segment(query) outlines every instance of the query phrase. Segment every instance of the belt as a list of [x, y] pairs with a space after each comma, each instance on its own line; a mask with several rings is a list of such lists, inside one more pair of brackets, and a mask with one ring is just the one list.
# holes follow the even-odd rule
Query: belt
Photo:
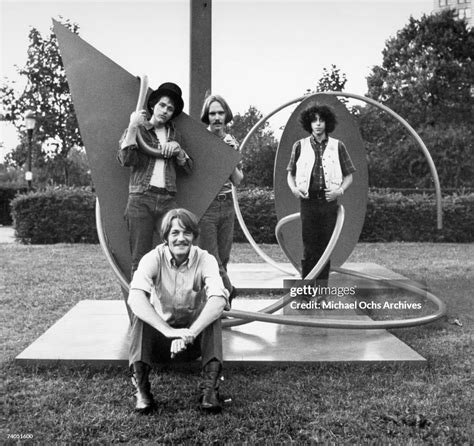
[[218, 194], [215, 199], [215, 200], [220, 201], [224, 201], [232, 198], [232, 192], [228, 192], [226, 193]]
[[325, 191], [323, 190], [311, 191], [311, 189], [308, 193], [308, 198], [312, 199], [325, 200]]
[[175, 196], [177, 192], [169, 191], [165, 188], [157, 187], [153, 186], [149, 186], [149, 189], [146, 191], [162, 195], [168, 195]]

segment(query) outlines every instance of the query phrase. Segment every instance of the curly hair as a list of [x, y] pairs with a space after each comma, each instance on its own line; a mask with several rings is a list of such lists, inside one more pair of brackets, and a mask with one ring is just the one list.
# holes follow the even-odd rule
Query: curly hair
[[331, 133], [335, 128], [337, 123], [337, 119], [335, 114], [333, 110], [328, 106], [324, 105], [316, 104], [302, 111], [300, 116], [299, 121], [304, 130], [308, 132], [308, 133], [312, 133], [311, 123], [315, 121], [316, 115], [319, 115], [320, 119], [325, 122], [327, 134]]
[[166, 242], [174, 219], [178, 219], [182, 226], [187, 230], [193, 233], [195, 240], [199, 235], [199, 229], [198, 220], [196, 216], [191, 212], [185, 209], [181, 208], [176, 208], [167, 212], [163, 218], [160, 230], [161, 239]]
[[218, 95], [209, 95], [205, 100], [201, 113], [200, 118], [203, 123], [207, 125], [210, 125], [209, 118], [209, 111], [210, 107], [213, 102], [217, 102], [221, 105], [225, 112], [225, 124], [227, 124], [233, 120], [233, 114], [228, 104], [222, 96]]

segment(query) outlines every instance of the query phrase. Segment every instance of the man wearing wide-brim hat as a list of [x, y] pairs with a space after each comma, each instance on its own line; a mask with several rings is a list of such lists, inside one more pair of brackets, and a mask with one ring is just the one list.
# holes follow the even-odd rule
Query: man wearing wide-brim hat
[[[176, 198], [176, 175], [178, 170], [188, 174], [192, 171], [192, 161], [183, 148], [180, 136], [176, 130], [172, 120], [182, 112], [184, 106], [181, 88], [174, 83], [166, 82], [150, 94], [147, 100], [147, 110], [136, 111], [131, 114], [129, 125], [121, 139], [118, 159], [122, 166], [130, 167], [129, 196], [125, 216], [127, 222], [132, 260], [131, 275], [137, 269], [140, 259], [155, 246], [154, 237], [158, 234], [162, 218], [169, 210], [177, 207]], [[138, 138], [153, 152], [143, 150], [138, 143]]]

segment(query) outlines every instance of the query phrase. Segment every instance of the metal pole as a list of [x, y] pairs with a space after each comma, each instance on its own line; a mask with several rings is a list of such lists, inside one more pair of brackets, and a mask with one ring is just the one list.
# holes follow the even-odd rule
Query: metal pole
[[29, 129], [27, 130], [28, 138], [28, 178], [27, 176], [28, 191], [32, 191], [32, 143], [33, 129]]
[[189, 113], [192, 118], [199, 120], [201, 110], [203, 102], [206, 96], [211, 90], [212, 43], [212, 0], [190, 0], [190, 98]]

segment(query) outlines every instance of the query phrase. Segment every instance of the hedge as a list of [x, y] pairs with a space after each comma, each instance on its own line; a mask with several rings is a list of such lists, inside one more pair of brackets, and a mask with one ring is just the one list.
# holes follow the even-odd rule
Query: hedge
[[11, 203], [13, 220], [17, 238], [23, 243], [32, 244], [77, 243], [98, 243], [95, 222], [95, 195], [90, 190], [75, 188], [61, 188], [25, 194], [17, 196]]
[[383, 194], [385, 193], [370, 192], [365, 221], [360, 238], [361, 242], [390, 242], [394, 241], [417, 242], [450, 242], [461, 243], [474, 241], [474, 194], [460, 196], [456, 195], [442, 197], [443, 221], [443, 228], [439, 231], [436, 226], [436, 202], [433, 196], [416, 194], [407, 196], [397, 193]]
[[[277, 221], [274, 204], [274, 193], [272, 189], [268, 188], [253, 188], [255, 189], [242, 190], [238, 192], [238, 198], [242, 216], [249, 231], [252, 236], [257, 243], [277, 243], [274, 231], [277, 223]], [[245, 242], [247, 241], [236, 218], [234, 229], [234, 241], [239, 242]]]
[[[469, 243], [474, 241], [474, 194], [456, 195], [443, 197], [443, 229], [438, 231], [436, 227], [436, 211], [435, 200], [432, 195], [392, 193], [386, 192], [369, 192], [367, 214], [360, 238], [360, 242], [390, 242], [395, 241], [418, 242], [446, 242]], [[52, 189], [42, 192], [36, 192], [18, 196], [12, 202], [12, 210], [17, 238], [24, 243], [44, 244], [57, 243], [98, 243], [95, 225], [95, 195], [91, 191], [83, 189]], [[248, 228], [257, 243], [276, 243], [274, 231], [277, 222], [274, 207], [274, 192], [270, 189], [257, 188], [249, 190], [240, 190], [238, 194], [241, 211]], [[236, 220], [234, 237], [235, 242], [245, 242], [246, 239]]]
[[[369, 192], [366, 217], [359, 241], [364, 242], [390, 242], [394, 241], [417, 242], [454, 242], [461, 243], [474, 241], [474, 194], [456, 195], [456, 194], [442, 198], [443, 216], [443, 230], [436, 229], [436, 203], [433, 195], [421, 194], [405, 195], [399, 192], [395, 193], [377, 192]], [[277, 223], [274, 207], [274, 192], [266, 188], [248, 191], [239, 191], [239, 201], [243, 217], [251, 234], [258, 243], [276, 243], [274, 229]], [[246, 239], [237, 222], [233, 240], [244, 243]]]

